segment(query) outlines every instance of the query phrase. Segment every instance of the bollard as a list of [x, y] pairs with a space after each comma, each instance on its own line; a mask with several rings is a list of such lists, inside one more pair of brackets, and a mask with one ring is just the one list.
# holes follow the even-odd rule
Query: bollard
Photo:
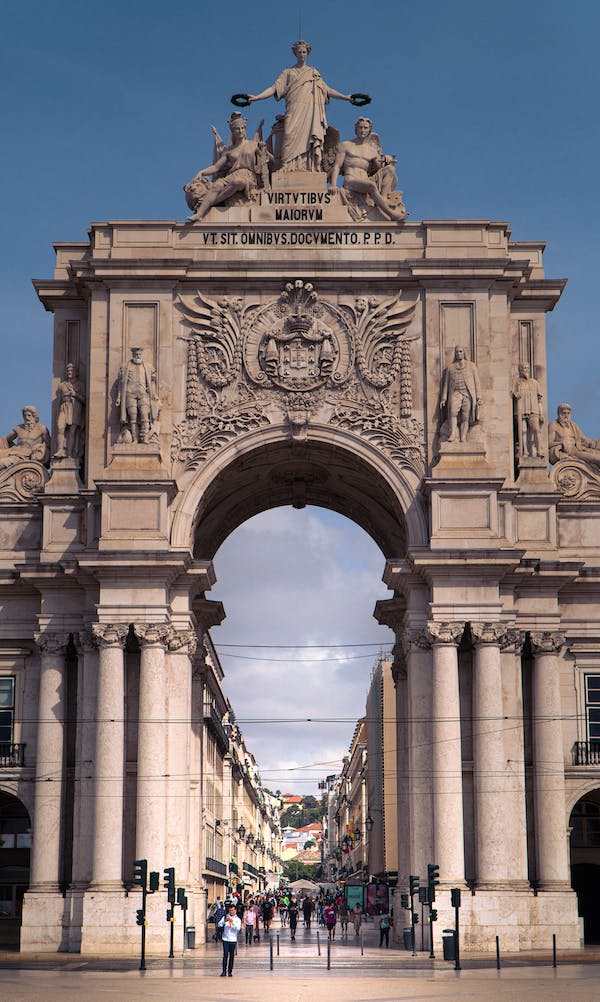
[[552, 942], [553, 964], [552, 963], [553, 968], [557, 968], [556, 947], [556, 934], [553, 934], [552, 938]]
[[319, 931], [317, 929], [317, 946], [318, 956], [321, 956], [320, 939]]
[[361, 951], [361, 956], [364, 956], [364, 934], [362, 930], [361, 931], [360, 941]]
[[327, 970], [331, 970], [331, 943], [329, 939], [328, 938], [327, 945]]
[[277, 933], [276, 938], [276, 953], [279, 958], [280, 952], [280, 940], [279, 933]]
[[500, 955], [499, 937], [500, 936], [496, 935], [496, 966], [497, 970], [501, 970]]
[[273, 936], [269, 935], [269, 941], [270, 963], [270, 970], [273, 970], [273, 944], [272, 937]]

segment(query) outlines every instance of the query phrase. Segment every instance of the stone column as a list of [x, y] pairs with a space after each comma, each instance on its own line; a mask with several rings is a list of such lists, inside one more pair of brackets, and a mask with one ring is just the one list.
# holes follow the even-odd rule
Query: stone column
[[197, 646], [197, 639], [194, 630], [173, 630], [169, 631], [167, 660], [168, 690], [167, 771], [168, 775], [166, 858], [165, 865], [175, 866], [177, 883], [188, 886], [190, 851], [190, 763], [192, 692], [192, 660]]
[[439, 865], [441, 884], [448, 886], [460, 886], [465, 884], [464, 863], [464, 831], [460, 709], [457, 647], [464, 629], [464, 623], [428, 622], [426, 634], [433, 651], [432, 704], [433, 728], [433, 833], [434, 861]]
[[122, 890], [123, 810], [125, 759], [124, 741], [125, 735], [124, 710], [125, 689], [124, 668], [124, 645], [129, 629], [123, 625], [93, 624], [92, 629], [95, 641], [99, 649], [96, 709], [96, 729], [94, 763], [94, 824], [91, 886], [95, 889]]
[[169, 631], [168, 624], [149, 624], [133, 628], [141, 646], [139, 688], [136, 823], [136, 858], [147, 858], [149, 870], [160, 870], [168, 863], [164, 860], [166, 827], [165, 823], [167, 803], [166, 768], [167, 695], [166, 648]]
[[35, 635], [35, 639], [41, 653], [36, 762], [36, 778], [34, 808], [34, 836], [32, 841], [30, 890], [41, 891], [58, 891], [61, 878], [61, 841], [63, 825], [62, 813], [64, 789], [64, 729], [66, 693], [65, 650], [69, 640], [69, 634], [46, 631]]
[[565, 641], [564, 635], [556, 632], [532, 632], [531, 644], [534, 657], [533, 684], [534, 782], [538, 887], [543, 890], [564, 890], [570, 886], [565, 793], [564, 762], [559, 653]]
[[479, 888], [494, 887], [504, 884], [509, 880], [507, 834], [512, 820], [507, 795], [507, 764], [504, 746], [504, 714], [502, 692], [501, 645], [508, 641], [508, 631], [503, 624], [471, 622], [471, 631], [475, 649], [473, 672], [473, 745], [476, 859], [477, 884]]
[[96, 701], [98, 666], [97, 661], [98, 655], [95, 640], [90, 630], [80, 630], [75, 640], [78, 659], [77, 706], [74, 824], [73, 835], [73, 860], [71, 890], [80, 890], [87, 886], [91, 878], [94, 823], [93, 799], [94, 795], [94, 783], [93, 772], [95, 759], [96, 713]]

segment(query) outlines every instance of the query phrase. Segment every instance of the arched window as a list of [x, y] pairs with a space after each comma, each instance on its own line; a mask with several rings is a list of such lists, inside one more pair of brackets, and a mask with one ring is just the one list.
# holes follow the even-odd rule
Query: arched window
[[571, 838], [571, 847], [576, 848], [600, 848], [600, 805], [594, 801], [583, 799], [575, 807], [571, 816], [572, 833]]

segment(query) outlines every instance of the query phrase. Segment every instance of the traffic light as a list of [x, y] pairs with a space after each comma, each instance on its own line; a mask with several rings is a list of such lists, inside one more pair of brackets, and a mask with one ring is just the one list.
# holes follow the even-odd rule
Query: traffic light
[[181, 887], [177, 889], [176, 902], [182, 909], [187, 910], [188, 904], [188, 900], [185, 893], [185, 888]]
[[153, 893], [159, 890], [160, 875], [158, 871], [151, 871], [149, 877], [149, 892]]
[[175, 902], [175, 869], [172, 867], [164, 868], [163, 884], [164, 888], [167, 892], [168, 901], [172, 904]]
[[461, 904], [461, 888], [451, 888], [451, 903], [452, 907], [456, 908], [460, 908]]
[[173, 922], [174, 920], [174, 909], [170, 908], [166, 910], [166, 921], [169, 922]]
[[430, 863], [427, 867], [427, 878], [429, 893], [429, 898], [430, 902], [435, 901], [435, 889], [439, 884], [439, 865]]
[[430, 919], [432, 922], [437, 921], [438, 917], [438, 914], [437, 909], [433, 908], [430, 911]]
[[409, 895], [405, 893], [401, 893], [401, 907], [405, 909], [409, 909], [410, 906], [409, 901]]
[[409, 880], [410, 896], [417, 894], [419, 890], [420, 879], [420, 875], [410, 875]]
[[139, 908], [136, 912], [136, 923], [139, 927], [144, 925], [144, 910]]
[[139, 860], [134, 860], [133, 869], [133, 884], [141, 887], [145, 889], [147, 884], [148, 864], [147, 859], [141, 859]]
[[425, 886], [421, 886], [418, 891], [419, 897], [419, 903], [423, 905], [429, 904], [429, 889]]

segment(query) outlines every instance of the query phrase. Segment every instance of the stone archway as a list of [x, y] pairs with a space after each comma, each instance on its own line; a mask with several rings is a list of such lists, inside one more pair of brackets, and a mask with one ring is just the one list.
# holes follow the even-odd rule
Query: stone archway
[[572, 885], [577, 894], [579, 913], [584, 923], [584, 937], [586, 943], [600, 943], [600, 915], [598, 911], [598, 902], [600, 895], [600, 788], [587, 793], [577, 801], [570, 814], [569, 826], [570, 830], [571, 866]]
[[31, 822], [28, 811], [19, 799], [11, 794], [0, 791], [0, 947], [18, 947], [20, 931], [23, 896], [29, 884], [30, 849], [31, 843]]

